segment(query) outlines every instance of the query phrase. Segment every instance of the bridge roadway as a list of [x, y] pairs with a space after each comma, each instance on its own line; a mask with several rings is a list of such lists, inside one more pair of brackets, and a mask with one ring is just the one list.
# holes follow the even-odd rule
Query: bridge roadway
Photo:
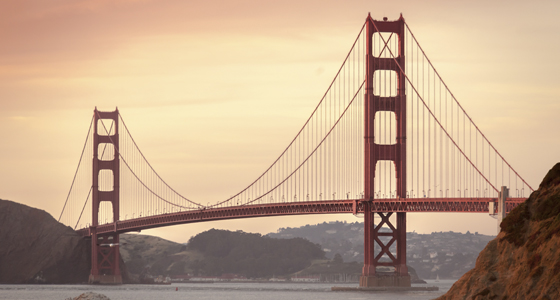
[[[293, 215], [315, 214], [364, 213], [360, 198], [352, 200], [337, 200], [262, 204], [258, 204], [191, 210], [137, 218], [99, 225], [95, 229], [90, 227], [76, 231], [83, 236], [91, 236], [94, 229], [100, 235], [114, 233], [123, 233], [143, 230], [160, 227], [199, 222], [244, 218]], [[497, 198], [406, 198], [404, 199], [377, 199], [373, 202], [372, 211], [377, 212], [450, 212], [473, 213], [489, 213], [489, 202], [496, 202]], [[506, 203], [506, 214], [514, 208], [527, 198], [507, 198]], [[494, 208], [497, 214], [497, 204]]]

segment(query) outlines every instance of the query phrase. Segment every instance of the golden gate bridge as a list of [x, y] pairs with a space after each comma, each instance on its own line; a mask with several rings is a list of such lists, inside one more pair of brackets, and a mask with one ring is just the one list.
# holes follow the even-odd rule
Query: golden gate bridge
[[[122, 283], [119, 265], [119, 234], [134, 231], [174, 225], [217, 220], [288, 215], [349, 213], [364, 215], [364, 265], [359, 286], [411, 286], [406, 263], [406, 214], [416, 212], [463, 212], [486, 213], [508, 212], [525, 199], [533, 190], [505, 159], [476, 125], [451, 92], [422, 48], [402, 16], [397, 21], [373, 20], [369, 14], [341, 66], [310, 116], [279, 156], [256, 178], [231, 197], [204, 204], [182, 195], [166, 183], [143, 155], [118, 111], [105, 112], [95, 109], [77, 169], [59, 220], [92, 240], [92, 263], [90, 283]], [[389, 274], [377, 272], [376, 266], [389, 266], [395, 271]], [[499, 198], [503, 207], [498, 207]]]

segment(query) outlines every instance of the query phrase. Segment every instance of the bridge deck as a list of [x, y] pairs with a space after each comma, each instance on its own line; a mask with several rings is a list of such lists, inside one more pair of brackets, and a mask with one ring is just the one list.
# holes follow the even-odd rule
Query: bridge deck
[[[337, 200], [284, 203], [247, 205], [185, 211], [118, 221], [97, 226], [97, 234], [123, 233], [167, 226], [191, 223], [230, 219], [294, 215], [315, 214], [364, 213], [360, 198], [351, 200]], [[496, 202], [497, 198], [406, 198], [404, 199], [378, 199], [373, 202], [372, 211], [377, 212], [446, 212], [479, 213], [489, 213], [489, 202]], [[525, 198], [508, 198], [506, 202], [506, 213], [510, 211], [516, 206], [526, 200]], [[76, 231], [83, 236], [91, 236], [93, 228], [87, 228]]]

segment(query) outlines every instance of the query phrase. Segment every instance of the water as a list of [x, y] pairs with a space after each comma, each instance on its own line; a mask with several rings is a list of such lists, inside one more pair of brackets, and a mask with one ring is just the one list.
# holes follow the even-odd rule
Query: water
[[428, 285], [413, 285], [417, 286], [438, 286], [441, 290], [434, 292], [402, 292], [398, 293], [380, 292], [331, 292], [331, 286], [349, 286], [354, 287], [358, 284], [310, 283], [235, 283], [231, 282], [215, 283], [178, 283], [170, 285], [122, 285], [118, 286], [80, 285], [0, 285], [0, 300], [8, 299], [13, 300], [62, 300], [75, 297], [89, 291], [105, 295], [112, 300], [141, 300], [164, 299], [169, 300], [182, 299], [214, 299], [253, 300], [278, 299], [278, 300], [295, 299], [316, 300], [343, 299], [347, 300], [370, 299], [384, 300], [389, 299], [420, 300], [433, 299], [445, 293], [456, 280], [441, 280], [437, 282], [427, 280]]

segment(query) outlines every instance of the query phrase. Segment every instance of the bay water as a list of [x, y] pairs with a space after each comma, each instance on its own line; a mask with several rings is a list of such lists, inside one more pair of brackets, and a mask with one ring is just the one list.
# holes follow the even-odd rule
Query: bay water
[[116, 286], [92, 285], [0, 285], [0, 300], [63, 300], [76, 297], [85, 292], [92, 292], [105, 295], [112, 300], [141, 300], [164, 299], [168, 300], [199, 299], [266, 300], [284, 300], [289, 299], [316, 300], [343, 299], [347, 300], [370, 299], [384, 300], [393, 299], [416, 300], [434, 299], [448, 291], [456, 280], [444, 280], [434, 281], [427, 280], [428, 284], [415, 286], [438, 286], [440, 291], [388, 292], [334, 292], [330, 290], [332, 286], [348, 287], [356, 287], [358, 283], [254, 283], [232, 282], [200, 283], [174, 283], [170, 285], [120, 285]]

